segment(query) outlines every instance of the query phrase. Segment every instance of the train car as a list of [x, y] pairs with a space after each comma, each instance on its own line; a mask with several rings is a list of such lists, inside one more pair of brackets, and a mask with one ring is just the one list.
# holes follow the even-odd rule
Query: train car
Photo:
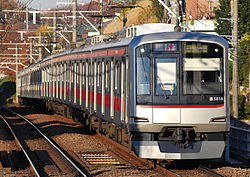
[[228, 52], [228, 44], [224, 39], [218, 36], [204, 33], [178, 32], [163, 32], [139, 34], [139, 30], [135, 27], [129, 31], [134, 34], [126, 38], [112, 38], [100, 43], [70, 50], [50, 56], [26, 68], [18, 74], [18, 95], [21, 103], [32, 105], [46, 106], [48, 110], [52, 110], [79, 121], [93, 129], [106, 135], [120, 143], [129, 147], [140, 157], [150, 159], [207, 159], [220, 158], [225, 148], [226, 137], [229, 130], [228, 68], [227, 58]]

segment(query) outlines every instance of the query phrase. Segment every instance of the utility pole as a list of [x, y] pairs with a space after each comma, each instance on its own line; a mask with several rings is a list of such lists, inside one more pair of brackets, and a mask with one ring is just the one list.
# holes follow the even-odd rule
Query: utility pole
[[23, 48], [19, 48], [18, 49], [17, 44], [15, 48], [9, 48], [7, 49], [11, 49], [15, 50], [16, 54], [16, 71], [15, 69], [16, 75], [16, 101], [18, 104], [18, 50], [21, 50]]
[[[158, 0], [161, 5], [167, 10], [170, 15], [172, 20], [171, 19], [171, 24], [176, 24], [178, 27], [179, 22], [178, 21], [178, 17], [180, 16], [176, 16], [178, 15], [172, 11], [168, 6], [168, 4], [167, 6], [163, 0]], [[176, 0], [177, 1], [173, 1], [177, 3], [177, 5], [179, 5], [178, 1]], [[179, 9], [179, 6], [178, 6], [175, 7]]]
[[56, 35], [57, 26], [56, 28], [57, 25], [56, 12], [54, 12], [53, 25], [54, 29], [53, 27], [54, 34], [53, 41], [54, 45], [53, 43], [53, 51], [57, 50], [56, 49], [56, 44], [57, 40]]
[[39, 60], [42, 60], [42, 45], [41, 47], [42, 39], [41, 32], [39, 32]]
[[[169, 19], [169, 15], [167, 10], [165, 7], [163, 10], [164, 16], [163, 14], [164, 18], [163, 16], [163, 21], [164, 23], [168, 23]], [[169, 3], [169, 0], [164, 0], [164, 2], [168, 7]]]
[[72, 0], [73, 4], [73, 10], [72, 8], [73, 12], [73, 25], [72, 23], [73, 30], [72, 43], [73, 47], [76, 47], [77, 36], [76, 32], [77, 34], [77, 13], [76, 15], [77, 9], [77, 0]]
[[238, 0], [231, 0], [231, 9], [233, 26], [232, 31], [232, 38], [233, 56], [233, 69], [232, 88], [232, 104], [233, 114], [234, 118], [238, 118], [238, 104], [239, 86], [239, 82], [238, 63]]

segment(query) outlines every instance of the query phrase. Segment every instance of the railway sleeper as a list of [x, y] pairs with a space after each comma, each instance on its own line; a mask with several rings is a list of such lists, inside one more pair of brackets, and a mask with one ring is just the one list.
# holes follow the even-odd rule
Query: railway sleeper
[[107, 121], [83, 111], [77, 110], [77, 109], [70, 106], [66, 105], [65, 104], [52, 101], [48, 101], [48, 100], [44, 102], [36, 99], [24, 99], [21, 101], [27, 105], [31, 105], [35, 103], [40, 106], [45, 108], [49, 113], [54, 113], [62, 115], [65, 117], [72, 119], [73, 121], [81, 123], [83, 126], [88, 127], [90, 131], [93, 131], [98, 132], [117, 142], [118, 143], [123, 145], [131, 150], [131, 134], [124, 128], [111, 122]]

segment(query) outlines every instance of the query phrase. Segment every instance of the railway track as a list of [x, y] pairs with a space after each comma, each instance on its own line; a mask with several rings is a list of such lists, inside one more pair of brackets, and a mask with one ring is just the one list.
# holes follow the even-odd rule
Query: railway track
[[[78, 148], [70, 148], [60, 141], [59, 141], [53, 137], [53, 141], [57, 142], [63, 149], [67, 149], [67, 154], [78, 166], [87, 170], [88, 174], [95, 176], [106, 176], [119, 176], [122, 174], [130, 174], [126, 176], [158, 176], [156, 177], [167, 176], [173, 177], [182, 176], [182, 177], [189, 176], [200, 176], [198, 177], [207, 176], [224, 176], [215, 172], [211, 169], [205, 168], [202, 166], [194, 166], [189, 169], [187, 168], [182, 168], [181, 166], [172, 168], [166, 163], [160, 163], [163, 162], [159, 160], [154, 162], [139, 158], [132, 152], [129, 152], [128, 148], [127, 148], [99, 133], [95, 134], [91, 133], [87, 133], [88, 129], [87, 127], [86, 130], [82, 128], [78, 131], [80, 132], [85, 132], [80, 135], [85, 137], [82, 139], [77, 139], [74, 137], [72, 137], [73, 142], [82, 142], [77, 144]], [[57, 131], [63, 127], [63, 129], [68, 128], [64, 125], [75, 126], [70, 119], [64, 118], [57, 115], [52, 115], [46, 119], [47, 115], [39, 115], [41, 121], [35, 121], [38, 119], [34, 117], [36, 117], [37, 113], [26, 110], [20, 109], [11, 109], [18, 112], [23, 115], [25, 114], [28, 119], [33, 122], [42, 129], [45, 134], [50, 135], [55, 135], [55, 131], [47, 131], [54, 129], [55, 124], [62, 120], [62, 127], [58, 127]], [[63, 139], [67, 137], [65, 133], [68, 132], [78, 132], [76, 128], [75, 130], [69, 130], [69, 129], [64, 132], [59, 133]], [[88, 139], [94, 139], [95, 143], [91, 140], [91, 146], [82, 146], [86, 143]], [[72, 173], [72, 170], [67, 172], [56, 172], [61, 176]], [[14, 118], [15, 122], [22, 123], [15, 118]], [[47, 122], [50, 121], [54, 126], [48, 127], [51, 124]], [[13, 115], [7, 115], [7, 117], [13, 117]], [[100, 145], [94, 147], [93, 144]], [[27, 116], [32, 113], [34, 115]], [[60, 170], [63, 167], [59, 167]], [[47, 167], [47, 169], [52, 167]], [[186, 163], [184, 166], [188, 164]]]
[[[21, 115], [10, 110], [6, 108], [1, 108], [4, 109], [4, 115], [0, 116], [4, 121], [8, 127], [15, 139], [19, 148], [27, 159], [33, 172], [34, 176], [48, 176], [52, 175], [69, 176], [89, 176], [87, 172], [76, 164], [60, 147], [49, 138], [42, 133], [34, 124], [27, 119]], [[32, 138], [32, 144], [30, 140], [31, 140]]]
[[215, 177], [227, 177], [223, 175], [218, 173], [218, 172], [215, 171], [205, 166], [201, 165], [198, 167], [198, 170], [208, 175], [208, 176]]
[[182, 177], [186, 177], [190, 176], [197, 177], [226, 177], [226, 176], [215, 171], [214, 169], [207, 167], [207, 165], [203, 165], [203, 162], [195, 162], [191, 163], [193, 161], [188, 162], [179, 164], [173, 164], [169, 165], [169, 169], [175, 173]]
[[111, 149], [112, 153], [121, 158], [128, 163], [135, 167], [143, 170], [152, 169], [153, 169], [162, 173], [166, 176], [171, 177], [180, 177], [180, 175], [169, 170], [151, 161], [137, 157], [133, 152], [131, 152], [125, 147], [110, 139], [103, 135], [99, 133], [98, 133], [96, 137], [103, 140], [107, 143], [110, 144], [116, 148]]

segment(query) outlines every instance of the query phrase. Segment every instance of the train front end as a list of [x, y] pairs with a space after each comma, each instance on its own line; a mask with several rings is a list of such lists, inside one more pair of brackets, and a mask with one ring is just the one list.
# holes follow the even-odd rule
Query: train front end
[[132, 134], [132, 144], [135, 152], [142, 158], [157, 159], [205, 159], [220, 158], [224, 152], [227, 134], [229, 130], [228, 83], [227, 44], [223, 39], [215, 35], [210, 35], [199, 33], [177, 33], [171, 32], [145, 35], [134, 38], [130, 45], [132, 56], [130, 60], [131, 66], [130, 98], [129, 110], [130, 114], [129, 121], [129, 130]]

